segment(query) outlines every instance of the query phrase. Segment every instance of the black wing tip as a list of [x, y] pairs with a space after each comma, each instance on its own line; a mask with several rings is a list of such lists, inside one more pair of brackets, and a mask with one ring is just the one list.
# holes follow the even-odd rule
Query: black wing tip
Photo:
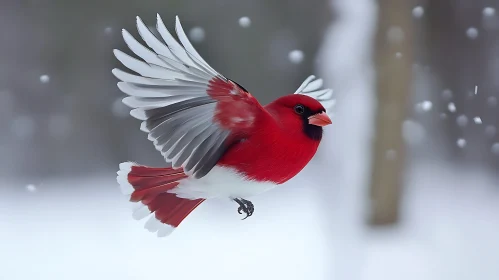
[[241, 85], [235, 81], [230, 79], [227, 79], [237, 85], [239, 87], [245, 92], [249, 93], [250, 92]]

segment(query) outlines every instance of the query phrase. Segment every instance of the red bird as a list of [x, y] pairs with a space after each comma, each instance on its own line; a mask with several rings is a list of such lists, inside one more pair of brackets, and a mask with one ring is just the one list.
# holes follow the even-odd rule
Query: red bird
[[244, 198], [264, 192], [291, 179], [304, 168], [316, 152], [322, 137], [323, 127], [332, 123], [323, 107], [333, 102], [331, 89], [322, 89], [322, 80], [310, 75], [294, 94], [284, 96], [263, 107], [244, 87], [216, 72], [197, 52], [187, 38], [177, 17], [176, 22], [176, 32], [180, 43], [173, 38], [158, 15], [156, 28], [159, 33], [158, 38], [148, 29], [141, 19], [137, 16], [137, 27], [140, 35], [149, 48], [144, 46], [124, 29], [122, 33], [125, 41], [132, 52], [143, 60], [138, 60], [118, 50], [114, 50], [115, 57], [125, 66], [139, 75], [131, 74], [114, 68], [112, 72], [119, 79], [118, 88], [129, 96], [123, 99], [124, 104], [134, 108], [129, 114], [142, 121], [141, 130], [148, 133], [148, 138], [172, 167], [154, 168], [129, 162], [121, 163], [117, 178], [123, 192], [138, 206], [132, 215], [136, 220], [151, 216], [144, 226], [150, 231], [155, 232], [160, 237], [169, 235], [194, 209], [207, 199], [218, 197], [228, 197], [239, 204], [238, 213], [244, 211], [247, 217], [252, 215], [254, 210], [253, 204]]

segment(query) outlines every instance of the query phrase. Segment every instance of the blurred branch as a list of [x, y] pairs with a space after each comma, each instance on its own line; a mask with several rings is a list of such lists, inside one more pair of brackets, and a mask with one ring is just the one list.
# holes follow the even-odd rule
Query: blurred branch
[[410, 7], [407, 1], [378, 0], [379, 10], [376, 48], [377, 96], [378, 103], [376, 116], [375, 129], [374, 152], [372, 165], [371, 186], [371, 197], [372, 201], [370, 223], [374, 225], [392, 224], [397, 222], [399, 214], [399, 200], [401, 192], [402, 176], [404, 168], [404, 144], [402, 136], [402, 123], [406, 115], [405, 111], [410, 89], [412, 53], [412, 33], [411, 18], [399, 11], [410, 11]]

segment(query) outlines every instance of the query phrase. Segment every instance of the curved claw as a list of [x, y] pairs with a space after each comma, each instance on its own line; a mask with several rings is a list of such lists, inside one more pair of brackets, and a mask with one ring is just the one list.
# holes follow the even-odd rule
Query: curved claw
[[254, 206], [253, 205], [250, 201], [242, 199], [235, 199], [233, 200], [239, 204], [239, 208], [237, 210], [239, 214], [244, 214], [241, 212], [243, 212], [247, 215], [241, 220], [244, 220], [253, 214], [254, 210]]
[[245, 216], [242, 220], [246, 219], [248, 217], [252, 215], [250, 213], [249, 215], [248, 209], [246, 209], [241, 206], [238, 209], [238, 213], [241, 214], [243, 214], [242, 211], [246, 214], [246, 218]]

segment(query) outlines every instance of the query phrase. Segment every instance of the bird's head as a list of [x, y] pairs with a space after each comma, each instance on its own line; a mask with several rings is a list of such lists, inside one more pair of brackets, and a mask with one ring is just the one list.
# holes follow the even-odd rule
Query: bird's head
[[282, 124], [291, 129], [299, 126], [303, 132], [308, 137], [313, 140], [321, 140], [322, 137], [323, 127], [332, 123], [331, 120], [327, 114], [325, 109], [320, 102], [313, 98], [305, 95], [297, 94], [292, 94], [280, 98], [269, 104], [269, 107], [278, 114], [278, 119]]

